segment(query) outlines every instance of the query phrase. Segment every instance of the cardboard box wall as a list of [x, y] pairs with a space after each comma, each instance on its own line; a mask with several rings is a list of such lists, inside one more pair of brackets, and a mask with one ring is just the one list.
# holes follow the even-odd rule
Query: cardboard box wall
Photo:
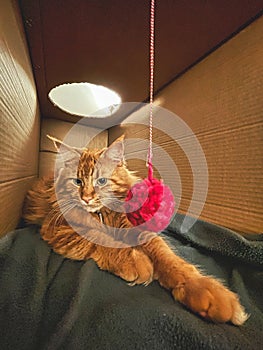
[[26, 192], [38, 175], [39, 135], [39, 130], [40, 120], [36, 89], [33, 76], [19, 9], [14, 1], [2, 1], [0, 15], [0, 95], [1, 99], [0, 104], [0, 157], [1, 161], [0, 180], [0, 235], [5, 233], [15, 228], [19, 221], [23, 200]]
[[[190, 147], [194, 147], [194, 139], [197, 138], [204, 151], [208, 167], [209, 177], [209, 185], [207, 198], [203, 209], [200, 218], [241, 232], [256, 233], [263, 232], [263, 87], [263, 16], [250, 25], [160, 92], [156, 99], [161, 101], [161, 106], [178, 115], [193, 131], [192, 137], [179, 135], [181, 141]], [[179, 170], [182, 187], [182, 196], [179, 205], [179, 211], [186, 214], [192, 200], [193, 186], [193, 177], [192, 170], [186, 155], [177, 144], [159, 131], [154, 130], [154, 142], [162, 147], [173, 159]], [[109, 130], [109, 143], [124, 132], [129, 137], [142, 139], [148, 137], [149, 130], [142, 126], [133, 126], [115, 127]], [[135, 169], [140, 169], [142, 176], [146, 176], [145, 162], [131, 159], [130, 166]], [[127, 155], [133, 158], [142, 154], [143, 142], [139, 150]], [[170, 171], [165, 161], [162, 166], [159, 160], [161, 170], [165, 173]], [[148, 115], [143, 114], [139, 117], [147, 123]], [[176, 128], [180, 126], [171, 123], [170, 128]], [[178, 135], [179, 130], [171, 130]], [[194, 217], [196, 212], [190, 212]], [[144, 160], [147, 155], [144, 151]]]
[[[1, 161], [0, 182], [0, 236], [17, 227], [20, 220], [24, 198], [26, 193], [38, 176], [46, 175], [52, 171], [56, 153], [53, 144], [46, 137], [46, 133], [62, 139], [72, 127], [73, 123], [49, 119], [41, 119], [40, 116], [36, 89], [20, 12], [16, 1], [2, 1], [1, 5], [0, 18], [0, 89], [0, 157]], [[91, 141], [91, 146], [98, 148], [105, 147], [108, 142], [108, 131], [103, 131]], [[87, 127], [81, 132], [88, 133], [91, 128]]]

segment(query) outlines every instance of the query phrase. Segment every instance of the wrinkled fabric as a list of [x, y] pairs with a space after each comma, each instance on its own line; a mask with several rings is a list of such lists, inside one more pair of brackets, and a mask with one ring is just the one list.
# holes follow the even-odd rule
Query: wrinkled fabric
[[80, 350], [94, 349], [125, 350], [166, 350], [170, 349], [187, 350], [259, 350], [263, 346], [263, 235], [243, 237], [227, 229], [199, 221], [185, 234], [181, 228], [184, 216], [176, 215], [166, 230], [161, 234], [178, 254], [190, 262], [195, 264], [208, 274], [221, 279], [230, 289], [239, 294], [241, 302], [251, 317], [241, 328], [228, 324], [216, 324], [210, 323], [193, 314], [173, 299], [170, 293], [155, 282], [146, 287], [142, 286], [130, 287], [125, 281], [104, 271], [99, 270], [93, 261], [72, 261], [54, 253], [40, 237], [38, 227], [34, 226], [14, 231], [0, 240], [0, 349], [7, 350], [53, 349]]

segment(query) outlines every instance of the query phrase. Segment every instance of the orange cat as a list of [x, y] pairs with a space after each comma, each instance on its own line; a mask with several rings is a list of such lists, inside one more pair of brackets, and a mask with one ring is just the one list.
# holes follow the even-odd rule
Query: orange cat
[[240, 304], [237, 296], [213, 278], [203, 275], [197, 268], [175, 255], [163, 239], [152, 232], [142, 232], [133, 228], [120, 208], [128, 190], [138, 179], [127, 169], [124, 159], [124, 145], [123, 138], [118, 139], [107, 149], [93, 151], [88, 149], [81, 150], [67, 146], [57, 139], [50, 137], [58, 150], [60, 146], [60, 155], [64, 160], [54, 183], [54, 177], [40, 179], [28, 193], [24, 213], [24, 217], [27, 222], [41, 224], [41, 235], [56, 252], [72, 259], [82, 260], [93, 259], [101, 269], [106, 270], [133, 284], [149, 284], [153, 279], [157, 279], [162, 286], [170, 290], [174, 298], [196, 313], [207, 319], [217, 322], [231, 322], [236, 325], [242, 325], [248, 317]]

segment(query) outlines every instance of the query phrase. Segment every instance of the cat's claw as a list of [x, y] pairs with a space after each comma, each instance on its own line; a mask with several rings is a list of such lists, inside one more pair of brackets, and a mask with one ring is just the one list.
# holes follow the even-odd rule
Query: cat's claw
[[150, 278], [150, 279], [142, 283], [138, 283], [137, 280], [136, 280], [132, 282], [131, 282], [127, 284], [132, 287], [138, 284], [141, 284], [146, 287], [152, 282], [153, 278]]
[[144, 282], [140, 282], [140, 280], [137, 280], [127, 283], [129, 287], [130, 286], [132, 287], [139, 284], [141, 284], [146, 287], [151, 283], [153, 279], [151, 277], [149, 280]]
[[144, 282], [143, 285], [146, 287], [152, 282], [153, 278], [152, 278], [149, 280]]

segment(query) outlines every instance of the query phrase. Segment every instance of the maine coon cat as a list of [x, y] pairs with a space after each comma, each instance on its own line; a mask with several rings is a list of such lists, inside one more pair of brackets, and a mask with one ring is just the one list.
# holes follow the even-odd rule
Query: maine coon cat
[[[216, 322], [231, 322], [236, 325], [242, 325], [248, 317], [239, 302], [238, 296], [226, 288], [222, 283], [211, 277], [203, 275], [197, 268], [176, 255], [161, 237], [154, 233], [148, 232], [140, 232], [131, 226], [125, 214], [119, 208], [129, 189], [138, 179], [134, 174], [127, 169], [124, 157], [124, 143], [123, 138], [119, 138], [109, 147], [101, 150], [77, 149], [66, 145], [54, 138], [50, 137], [64, 159], [63, 164], [55, 179], [53, 175], [38, 180], [27, 195], [24, 211], [24, 218], [29, 223], [36, 223], [41, 225], [41, 235], [56, 252], [68, 258], [80, 260], [93, 259], [101, 269], [106, 270], [133, 284], [148, 284], [154, 279], [158, 280], [161, 286], [170, 290], [174, 298], [183, 304], [188, 308], [206, 319]], [[122, 240], [129, 243], [122, 245], [118, 244]]]

